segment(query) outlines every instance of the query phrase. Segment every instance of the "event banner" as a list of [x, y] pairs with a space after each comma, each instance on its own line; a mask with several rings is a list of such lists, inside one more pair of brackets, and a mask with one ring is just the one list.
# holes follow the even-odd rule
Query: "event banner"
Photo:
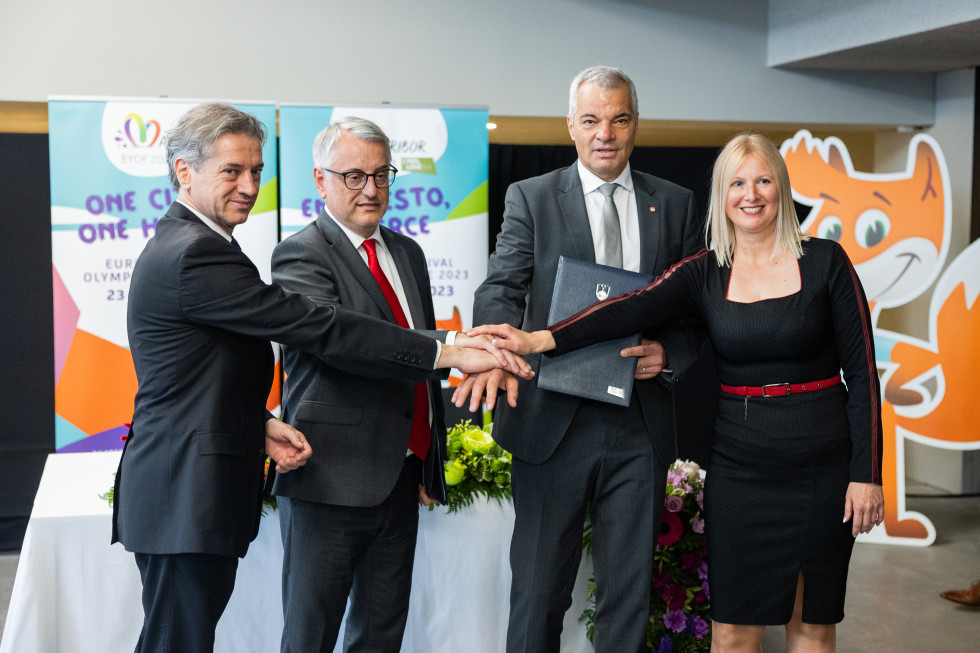
[[[130, 276], [139, 254], [177, 194], [168, 181], [164, 136], [182, 114], [199, 102], [144, 99], [56, 99], [49, 100], [52, 255], [54, 302], [56, 448], [58, 452], [120, 449], [132, 415], [137, 382], [128, 346], [126, 315]], [[235, 236], [268, 282], [271, 252], [277, 240], [276, 110], [274, 104], [236, 104], [259, 117], [269, 134], [263, 149], [264, 167], [260, 195], [247, 223], [235, 229]]]
[[[279, 112], [281, 184], [281, 236], [283, 240], [316, 219], [323, 205], [314, 182], [312, 148], [316, 135], [330, 123], [346, 116], [356, 116], [376, 122], [391, 139], [392, 163], [398, 170], [382, 225], [416, 239], [427, 256], [433, 302], [439, 329], [459, 329], [470, 324], [474, 291], [486, 276], [488, 244], [488, 167], [487, 110], [377, 107], [329, 107], [282, 105]], [[454, 372], [450, 384], [460, 381]]]

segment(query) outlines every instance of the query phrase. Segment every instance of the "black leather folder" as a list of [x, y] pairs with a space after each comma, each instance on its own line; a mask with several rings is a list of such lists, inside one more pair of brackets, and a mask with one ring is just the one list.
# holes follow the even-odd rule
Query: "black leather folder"
[[[619, 356], [622, 349], [640, 344], [642, 336], [638, 333], [632, 336], [598, 343], [585, 348], [558, 356], [541, 356], [536, 376], [537, 387], [545, 389], [623, 406], [630, 404], [637, 358]], [[548, 321], [551, 325], [579, 312], [600, 300], [624, 294], [653, 282], [653, 276], [561, 256], [559, 260]]]

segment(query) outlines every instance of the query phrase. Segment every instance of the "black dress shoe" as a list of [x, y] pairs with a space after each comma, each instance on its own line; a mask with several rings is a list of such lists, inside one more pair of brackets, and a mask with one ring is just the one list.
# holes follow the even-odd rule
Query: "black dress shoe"
[[980, 606], [980, 580], [970, 588], [962, 590], [951, 590], [942, 592], [940, 597], [962, 604], [972, 606]]

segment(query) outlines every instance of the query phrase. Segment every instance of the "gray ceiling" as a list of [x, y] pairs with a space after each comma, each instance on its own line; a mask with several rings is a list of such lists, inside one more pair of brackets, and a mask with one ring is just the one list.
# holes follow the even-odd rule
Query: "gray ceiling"
[[980, 20], [975, 20], [906, 36], [785, 63], [777, 67], [788, 69], [813, 69], [926, 72], [939, 72], [976, 67], [980, 66]]

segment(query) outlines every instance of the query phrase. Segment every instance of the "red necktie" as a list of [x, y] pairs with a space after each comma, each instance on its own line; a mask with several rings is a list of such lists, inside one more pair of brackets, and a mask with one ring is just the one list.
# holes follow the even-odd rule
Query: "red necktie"
[[[431, 431], [429, 423], [429, 407], [427, 383], [416, 383], [412, 427], [409, 445], [409, 449], [417, 456], [424, 459], [428, 451], [431, 440]], [[368, 266], [386, 299], [395, 317], [397, 324], [404, 328], [409, 328], [409, 324], [394, 290], [381, 268], [376, 253], [376, 243], [374, 239], [368, 239], [362, 242], [368, 257]]]

